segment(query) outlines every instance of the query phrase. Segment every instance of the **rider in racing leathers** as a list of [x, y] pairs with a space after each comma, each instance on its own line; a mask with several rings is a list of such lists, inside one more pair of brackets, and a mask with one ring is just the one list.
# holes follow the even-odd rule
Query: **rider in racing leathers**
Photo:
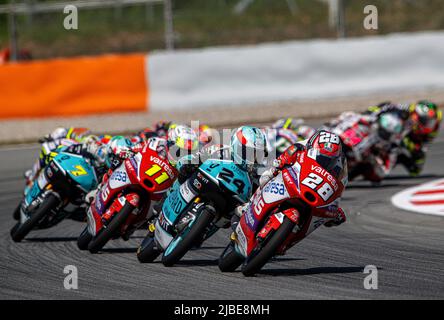
[[40, 153], [39, 158], [34, 164], [32, 168], [26, 171], [24, 175], [26, 179], [26, 185], [31, 185], [34, 180], [37, 176], [41, 169], [47, 165], [57, 153], [56, 150], [61, 147], [74, 145], [81, 142], [86, 136], [90, 135], [89, 129], [85, 128], [75, 128], [77, 127], [65, 128], [59, 127], [54, 130], [38, 141], [43, 144], [42, 145]]
[[[253, 194], [259, 185], [259, 180], [258, 169], [263, 165], [264, 157], [268, 156], [266, 138], [262, 130], [258, 128], [249, 126], [240, 126], [231, 137], [230, 146], [217, 144], [202, 148], [198, 153], [179, 159], [177, 168], [179, 172], [179, 182], [183, 183], [197, 170], [202, 163], [209, 159], [219, 159], [223, 160], [229, 159], [233, 161], [238, 165], [247, 170], [253, 186]], [[237, 213], [235, 211], [231, 222], [229, 221], [224, 227], [228, 228], [230, 224], [236, 221], [235, 217]]]
[[[336, 136], [335, 134], [322, 130], [315, 133], [310, 139], [298, 142], [291, 146], [273, 162], [273, 166], [262, 174], [259, 181], [261, 188], [268, 182], [279, 174], [280, 171], [287, 167], [294, 165], [303, 150], [312, 149], [316, 150], [317, 155], [323, 157], [328, 166], [332, 166], [332, 170], [340, 171], [343, 176], [342, 179], [345, 186], [347, 182], [347, 163], [342, 148], [342, 142], [339, 144], [338, 149], [335, 154], [332, 154], [331, 147], [331, 143], [324, 143], [320, 142], [320, 134], [324, 132]], [[346, 221], [346, 216], [344, 210], [337, 205], [337, 214], [336, 218], [324, 224], [327, 227], [338, 226]], [[239, 219], [243, 215], [248, 204], [236, 208], [235, 212], [237, 217], [233, 218], [233, 230], [234, 230]]]
[[427, 149], [427, 144], [431, 143], [437, 135], [439, 131], [440, 123], [442, 119], [442, 113], [436, 104], [428, 101], [419, 101], [416, 103], [410, 104], [394, 104], [387, 102], [379, 104], [378, 106], [370, 107], [366, 113], [378, 117], [384, 113], [396, 111], [407, 121], [407, 133], [403, 139], [401, 146], [403, 150], [398, 157], [397, 162], [402, 164], [412, 176], [416, 176], [422, 171], [425, 160]]
[[262, 130], [258, 128], [249, 126], [242, 126], [237, 129], [231, 137], [230, 145], [213, 145], [202, 148], [199, 152], [188, 157], [179, 159], [179, 164], [177, 168], [179, 172], [179, 181], [183, 182], [193, 173], [197, 170], [200, 165], [208, 159], [230, 159], [240, 166], [246, 168], [254, 185], [258, 185], [259, 181], [258, 168], [263, 165], [262, 161], [268, 155], [266, 138]]

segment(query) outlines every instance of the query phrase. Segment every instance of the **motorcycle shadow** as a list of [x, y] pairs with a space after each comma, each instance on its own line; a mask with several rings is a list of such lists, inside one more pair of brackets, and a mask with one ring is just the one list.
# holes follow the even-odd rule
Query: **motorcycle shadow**
[[104, 248], [99, 251], [102, 253], [112, 253], [110, 254], [119, 253], [132, 253], [132, 254], [137, 252], [137, 247], [133, 247], [135, 248]]
[[414, 176], [414, 177], [407, 175], [390, 175], [384, 178], [384, 180], [403, 180], [422, 179], [429, 179], [433, 178], [435, 179], [444, 178], [444, 175], [436, 174], [420, 174], [422, 175]]
[[334, 274], [357, 273], [363, 273], [365, 266], [361, 267], [316, 267], [305, 269], [296, 269], [292, 268], [278, 269], [269, 269], [262, 270], [257, 274], [272, 276], [303, 276], [307, 275], [330, 274]]
[[31, 242], [72, 242], [77, 241], [77, 237], [34, 237], [32, 238], [26, 238], [26, 241]]
[[188, 260], [182, 260], [176, 263], [176, 266], [187, 267], [194, 267], [198, 266], [202, 267], [207, 266], [217, 266], [218, 264], [218, 259], [192, 259]]
[[[397, 183], [386, 183], [382, 182], [382, 183], [377, 185], [373, 185], [369, 182], [365, 182], [363, 183], [352, 183], [346, 186], [348, 187], [345, 188], [350, 189], [382, 189], [389, 188], [398, 187], [401, 185]], [[410, 185], [403, 184], [403, 186], [408, 186]]]

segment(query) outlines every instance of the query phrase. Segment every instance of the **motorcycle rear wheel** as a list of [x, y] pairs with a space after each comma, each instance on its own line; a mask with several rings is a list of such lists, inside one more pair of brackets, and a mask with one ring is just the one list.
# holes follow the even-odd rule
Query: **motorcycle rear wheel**
[[[214, 214], [206, 208], [204, 208], [193, 224], [190, 229], [186, 228], [184, 229], [189, 231], [185, 236], [176, 246], [169, 254], [165, 255], [165, 252], [162, 258], [162, 263], [168, 267], [173, 265], [179, 261], [200, 239], [206, 228], [210, 225], [214, 218]], [[177, 240], [177, 238], [182, 236], [182, 233], [176, 236], [173, 241]]]
[[88, 229], [88, 227], [85, 227], [85, 228], [79, 236], [77, 240], [77, 245], [79, 249], [83, 251], [88, 249], [88, 246], [91, 241], [93, 237], [89, 232]]
[[265, 245], [254, 254], [254, 256], [249, 258], [246, 264], [242, 265], [242, 273], [248, 277], [253, 276], [260, 271], [263, 266], [274, 256], [279, 248], [284, 242], [292, 231], [295, 225], [291, 220], [284, 216], [284, 220], [280, 227], [275, 232], [265, 244]]
[[122, 224], [123, 224], [134, 209], [134, 206], [127, 202], [122, 209], [122, 210], [115, 215], [110, 222], [107, 227], [103, 227], [96, 236], [92, 238], [88, 245], [88, 250], [92, 253], [96, 253], [100, 251], [106, 244], [119, 230]]
[[149, 263], [154, 261], [161, 253], [161, 252], [157, 247], [154, 238], [151, 234], [148, 234], [144, 239], [140, 245], [137, 251], [137, 257], [140, 263]]
[[20, 221], [12, 228], [10, 233], [12, 238], [14, 242], [19, 242], [23, 240], [28, 234], [38, 223], [49, 211], [55, 208], [59, 205], [60, 201], [55, 194], [50, 193], [43, 201], [33, 214], [32, 213], [31, 217], [22, 224]]
[[242, 263], [245, 259], [245, 258], [238, 253], [236, 251], [232, 242], [228, 245], [220, 256], [218, 265], [221, 272], [234, 272]]

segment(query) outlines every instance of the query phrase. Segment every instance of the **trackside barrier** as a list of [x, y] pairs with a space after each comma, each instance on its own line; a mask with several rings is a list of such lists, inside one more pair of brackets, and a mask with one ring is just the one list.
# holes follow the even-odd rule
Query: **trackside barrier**
[[48, 60], [9, 64], [0, 66], [0, 118], [25, 118], [55, 116], [67, 116], [103, 113], [142, 111], [146, 111], [148, 107], [148, 86], [146, 72], [146, 54], [131, 54], [129, 55], [107, 55], [103, 56]]
[[[231, 106], [256, 106], [261, 104], [288, 101], [305, 101], [365, 95], [374, 96], [426, 90], [444, 90], [444, 65], [441, 60], [444, 55], [444, 32], [422, 32], [358, 38], [283, 42], [239, 47], [221, 47], [163, 52], [154, 52], [149, 54], [115, 55], [29, 62], [0, 66], [0, 119], [101, 114], [120, 112], [148, 111], [152, 113], [165, 112], [195, 112], [205, 107], [206, 112], [222, 111]], [[306, 111], [313, 114], [320, 114], [319, 109]]]
[[205, 107], [207, 111], [214, 110], [231, 105], [241, 106], [280, 101], [294, 101], [381, 94], [444, 88], [444, 32], [424, 32], [342, 39], [323, 39], [304, 41], [293, 41], [238, 47], [218, 47], [195, 50], [182, 50], [170, 53], [166, 52], [152, 53], [149, 58], [150, 96], [150, 107], [152, 112], [168, 109], [180, 109], [187, 110], [197, 107]]

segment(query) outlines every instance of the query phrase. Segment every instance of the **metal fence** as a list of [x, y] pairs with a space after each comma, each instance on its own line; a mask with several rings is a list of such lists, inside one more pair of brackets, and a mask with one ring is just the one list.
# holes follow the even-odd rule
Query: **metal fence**
[[[398, 0], [394, 1], [378, 0], [369, 1], [380, 9], [380, 30], [364, 31], [362, 24], [364, 16], [363, 7], [369, 3], [365, 0], [168, 0], [12, 0], [7, 4], [0, 5], [0, 48], [7, 46], [11, 49], [11, 58], [16, 59], [20, 50], [27, 49], [37, 58], [47, 58], [57, 56], [68, 56], [114, 52], [143, 52], [161, 49], [190, 48], [225, 45], [239, 45], [286, 40], [371, 35], [407, 31], [444, 29], [444, 14], [442, 10], [442, 0]], [[64, 8], [69, 5], [75, 5], [79, 13], [79, 30], [67, 31], [63, 29]]]

